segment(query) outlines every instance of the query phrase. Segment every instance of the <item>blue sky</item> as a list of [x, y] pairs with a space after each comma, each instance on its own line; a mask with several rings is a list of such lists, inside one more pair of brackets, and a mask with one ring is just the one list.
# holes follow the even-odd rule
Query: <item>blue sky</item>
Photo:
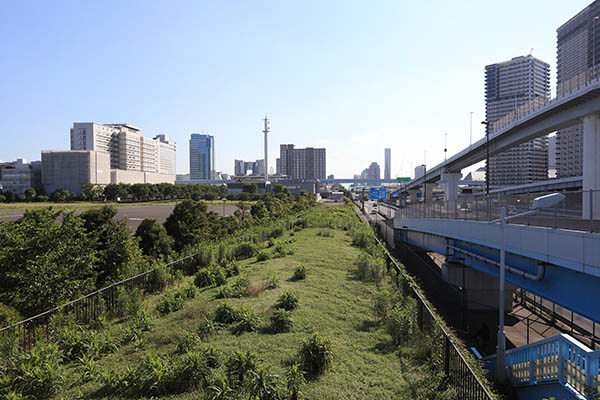
[[280, 143], [327, 148], [327, 173], [342, 177], [352, 176], [376, 161], [383, 165], [384, 147], [392, 148], [392, 175], [411, 176], [415, 167], [425, 161], [429, 167], [443, 160], [444, 135], [447, 131], [449, 156], [469, 145], [469, 112], [473, 112], [473, 141], [483, 137], [484, 98], [484, 65], [530, 53], [551, 64], [552, 87], [556, 77], [556, 29], [590, 2], [577, 0], [479, 1], [261, 1], [59, 1], [2, 1], [0, 29], [0, 136], [0, 160], [40, 159], [40, 150], [69, 149], [69, 130], [73, 122], [130, 123], [143, 129], [146, 136], [165, 133], [178, 142], [177, 172], [188, 173], [188, 141], [190, 133], [205, 131], [215, 136], [217, 170], [233, 173], [233, 158], [262, 159], [262, 121], [266, 112], [271, 120], [269, 163], [274, 166]]

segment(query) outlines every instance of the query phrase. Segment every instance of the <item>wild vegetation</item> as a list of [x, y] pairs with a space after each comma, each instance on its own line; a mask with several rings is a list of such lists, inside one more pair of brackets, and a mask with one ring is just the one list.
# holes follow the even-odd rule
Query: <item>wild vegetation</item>
[[[221, 239], [201, 242], [183, 249], [197, 254], [186, 270], [171, 275], [162, 292], [154, 294], [126, 293], [129, 312], [117, 319], [100, 319], [92, 327], [58, 320], [60, 315], [51, 324], [49, 340], [39, 342], [31, 352], [21, 354], [4, 341], [0, 366], [0, 395], [10, 398], [135, 398], [167, 395], [174, 399], [238, 399], [361, 398], [452, 399], [455, 394], [438, 372], [429, 341], [415, 327], [411, 299], [403, 297], [387, 275], [371, 272], [380, 266], [381, 249], [375, 243], [369, 228], [359, 222], [348, 207], [317, 206], [279, 218], [264, 215], [260, 220], [249, 212], [246, 227]], [[257, 254], [281, 247], [283, 256], [258, 261]], [[359, 274], [359, 263], [366, 258], [367, 273]], [[326, 228], [331, 235], [316, 235]]]

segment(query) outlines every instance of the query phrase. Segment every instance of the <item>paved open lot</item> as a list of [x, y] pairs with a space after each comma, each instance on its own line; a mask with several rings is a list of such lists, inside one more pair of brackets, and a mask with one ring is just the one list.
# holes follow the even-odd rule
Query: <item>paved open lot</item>
[[[155, 218], [159, 223], [163, 223], [171, 213], [175, 206], [171, 205], [157, 205], [153, 206], [138, 206], [118, 207], [116, 218], [122, 219], [126, 218], [128, 221], [128, 225], [134, 232], [145, 218]], [[238, 209], [237, 206], [229, 205], [208, 205], [208, 210], [216, 213], [219, 215], [231, 215]], [[6, 211], [2, 210], [0, 205], [0, 214], [7, 214], [5, 215], [0, 215], [0, 222], [14, 221], [20, 218], [25, 213], [22, 211]], [[84, 211], [78, 211], [79, 214]]]

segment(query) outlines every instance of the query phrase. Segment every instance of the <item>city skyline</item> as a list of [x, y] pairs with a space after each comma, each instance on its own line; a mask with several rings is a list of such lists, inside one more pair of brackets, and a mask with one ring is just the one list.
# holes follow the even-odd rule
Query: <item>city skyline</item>
[[[366, 9], [358, 3], [343, 3], [344, 12], [338, 16], [341, 3], [322, 4], [314, 2], [273, 7], [269, 3], [232, 7], [192, 4], [177, 8], [150, 3], [143, 11], [134, 5], [115, 3], [100, 6], [69, 3], [54, 5], [15, 4], [7, 6], [8, 21], [0, 29], [6, 39], [0, 47], [13, 62], [0, 67], [9, 79], [0, 82], [2, 92], [8, 94], [0, 100], [6, 116], [0, 128], [15, 135], [17, 139], [0, 149], [0, 160], [40, 159], [40, 151], [69, 148], [64, 134], [72, 121], [125, 121], [144, 128], [149, 135], [166, 134], [179, 144], [176, 173], [187, 173], [188, 153], [183, 145], [191, 133], [206, 130], [225, 146], [216, 152], [215, 169], [231, 173], [232, 159], [262, 159], [261, 115], [267, 112], [273, 118], [270, 136], [269, 165], [275, 165], [279, 143], [294, 143], [299, 147], [327, 147], [327, 174], [350, 177], [356, 172], [348, 159], [365, 166], [374, 160], [384, 166], [382, 150], [386, 147], [394, 148], [391, 176], [411, 176], [414, 166], [424, 163], [433, 166], [443, 160], [444, 133], [448, 131], [448, 154], [453, 154], [469, 145], [469, 114], [473, 111], [473, 140], [483, 137], [482, 67], [490, 62], [530, 53], [551, 63], [551, 87], [554, 92], [556, 77], [556, 29], [590, 3], [588, 2], [534, 2], [518, 4], [523, 13], [513, 13], [511, 4], [448, 5], [442, 3], [409, 7], [390, 1]], [[132, 33], [115, 33], [104, 21], [116, 12], [131, 17]], [[487, 27], [484, 17], [490, 13], [510, 22], [515, 28], [499, 32]], [[430, 93], [436, 93], [436, 100], [449, 106], [437, 107], [436, 118], [428, 118], [431, 105]], [[165, 19], [182, 21], [181, 25], [165, 24], [159, 36], [152, 28]], [[68, 61], [90, 47], [94, 51], [75, 66]], [[188, 23], [201, 14], [209, 17], [204, 27]], [[129, 61], [117, 69], [112, 66], [116, 58], [127, 54]], [[534, 10], [540, 21], [531, 27], [527, 15]], [[202, 68], [193, 68], [196, 53], [202, 53]], [[259, 15], [267, 15], [271, 25], [266, 30]], [[122, 96], [88, 95], [92, 93], [121, 92]], [[424, 22], [437, 28], [430, 32], [423, 31]], [[48, 66], [41, 71], [27, 66], [41, 64]], [[422, 159], [427, 146], [427, 160]], [[30, 24], [20, 23], [26, 17]]]

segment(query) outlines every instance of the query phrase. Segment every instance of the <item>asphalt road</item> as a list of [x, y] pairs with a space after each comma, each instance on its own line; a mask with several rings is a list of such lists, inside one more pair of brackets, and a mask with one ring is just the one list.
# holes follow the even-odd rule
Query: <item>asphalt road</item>
[[[140, 224], [145, 218], [154, 218], [160, 223], [164, 223], [173, 210], [175, 206], [171, 205], [156, 205], [154, 206], [138, 206], [118, 207], [116, 218], [128, 220], [128, 225], [134, 232]], [[211, 211], [221, 215], [230, 215], [234, 213], [238, 209], [237, 206], [227, 205], [208, 205], [208, 211]], [[0, 222], [14, 221], [22, 217], [24, 213], [23, 211], [2, 211], [0, 205], [0, 214], [9, 214], [0, 216]], [[82, 210], [77, 212], [80, 213], [84, 211]]]

